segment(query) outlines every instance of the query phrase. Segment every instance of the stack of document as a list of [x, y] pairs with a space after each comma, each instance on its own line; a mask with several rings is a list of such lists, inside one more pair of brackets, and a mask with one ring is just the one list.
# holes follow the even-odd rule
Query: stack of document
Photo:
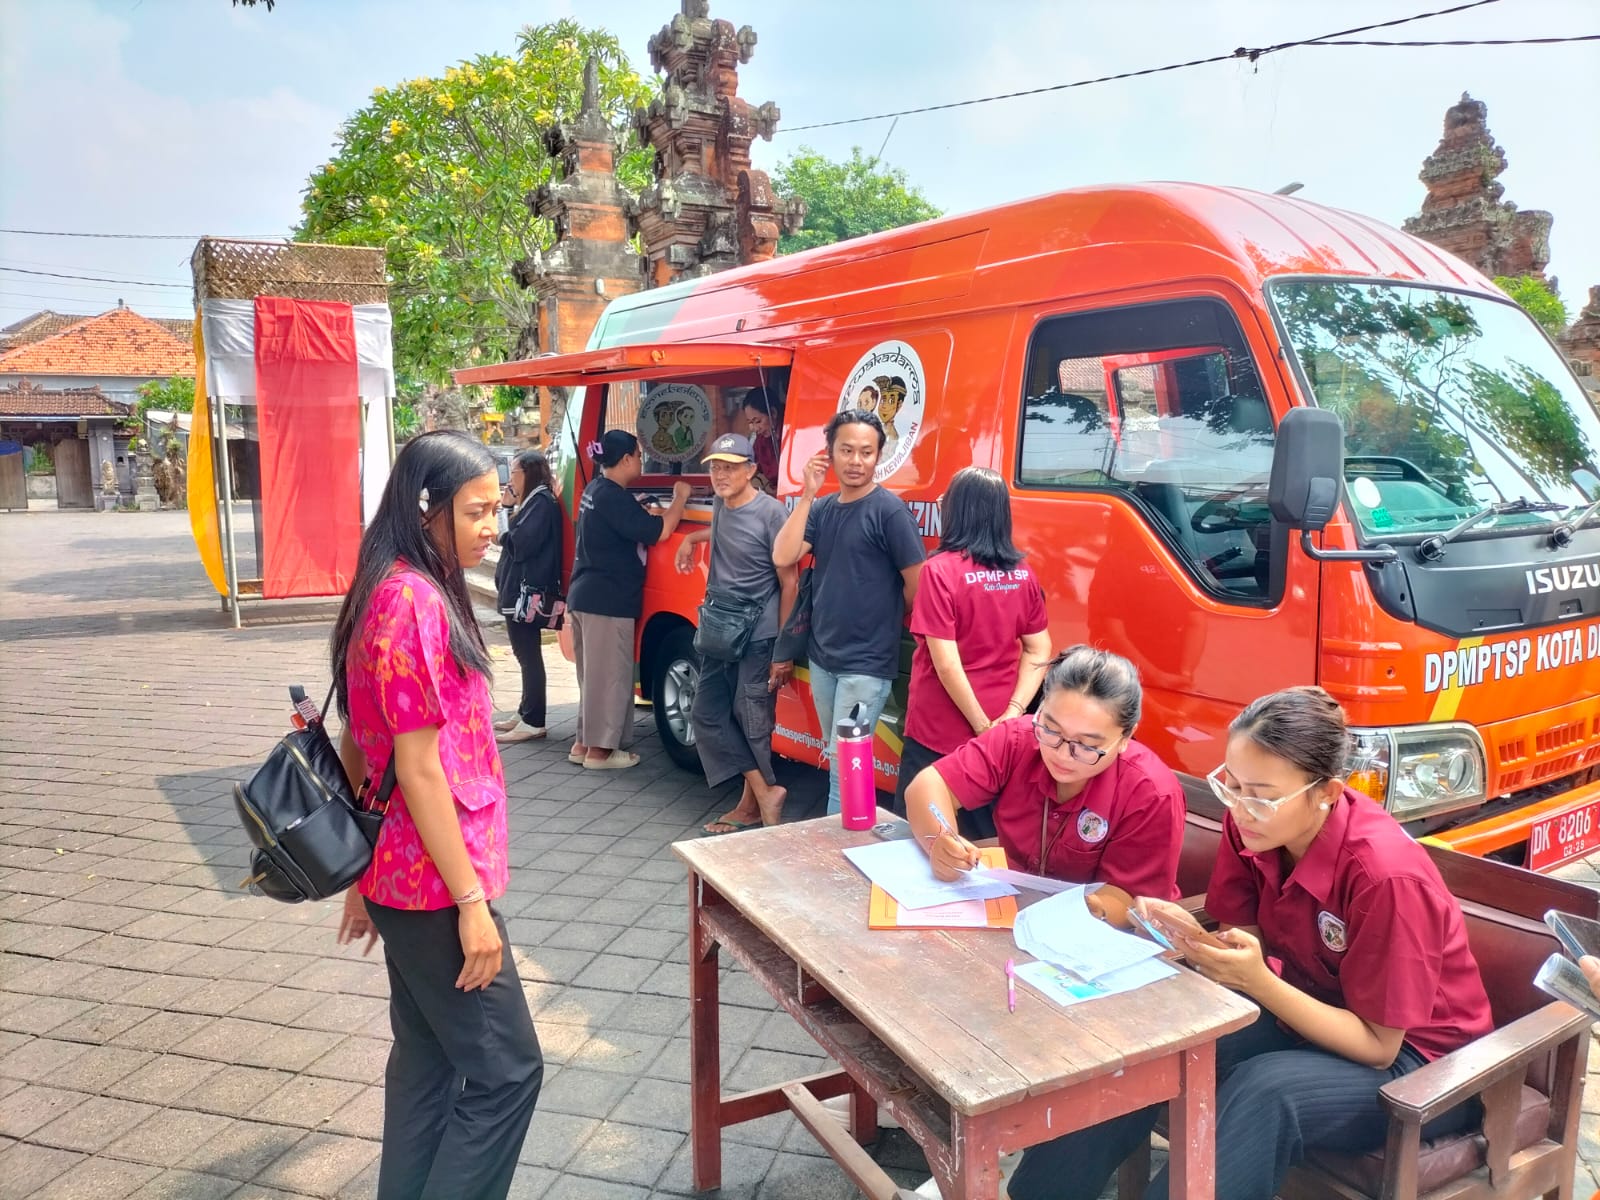
[[1061, 1004], [1068, 1005], [1105, 995], [1119, 994], [1175, 974], [1175, 968], [1160, 959], [1161, 947], [1148, 940], [1121, 931], [1095, 917], [1086, 906], [1084, 887], [1074, 887], [1024, 909], [1015, 921], [1014, 936], [1017, 948], [1039, 960], [1016, 967], [1016, 976]]
[[1017, 894], [1017, 889], [1007, 883], [986, 877], [980, 872], [970, 872], [954, 882], [945, 882], [935, 878], [929, 858], [915, 842], [904, 839], [845, 849], [844, 854], [868, 879], [889, 894], [902, 909], [928, 908], [957, 901], [982, 900]]

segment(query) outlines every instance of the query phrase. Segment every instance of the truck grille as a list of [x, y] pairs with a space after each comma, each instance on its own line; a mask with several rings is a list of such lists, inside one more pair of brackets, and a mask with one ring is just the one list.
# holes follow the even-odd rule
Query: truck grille
[[1542, 716], [1508, 723], [1489, 733], [1497, 756], [1499, 794], [1513, 793], [1544, 784], [1600, 764], [1600, 699], [1592, 698]]

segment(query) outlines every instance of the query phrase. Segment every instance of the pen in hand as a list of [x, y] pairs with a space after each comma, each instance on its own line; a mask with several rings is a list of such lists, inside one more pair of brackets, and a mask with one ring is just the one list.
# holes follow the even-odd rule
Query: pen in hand
[[953, 838], [968, 852], [969, 864], [965, 869], [969, 870], [977, 865], [977, 859], [976, 848], [972, 846], [963, 839], [940, 810], [933, 802], [929, 800], [928, 808], [944, 832]]

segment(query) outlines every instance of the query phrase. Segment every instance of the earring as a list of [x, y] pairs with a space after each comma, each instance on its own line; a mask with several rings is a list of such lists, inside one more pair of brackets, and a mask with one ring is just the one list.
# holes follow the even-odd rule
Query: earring
[[425, 516], [429, 510], [430, 498], [428, 489], [423, 488], [419, 495], [419, 509]]
[[1319, 805], [1319, 808], [1323, 811], [1327, 811], [1330, 809], [1330, 805], [1325, 802]]

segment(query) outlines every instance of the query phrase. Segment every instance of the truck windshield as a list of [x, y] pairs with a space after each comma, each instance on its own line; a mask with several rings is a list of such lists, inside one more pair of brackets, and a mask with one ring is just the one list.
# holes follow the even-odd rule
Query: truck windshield
[[[1318, 406], [1338, 412], [1346, 430], [1345, 488], [1351, 510], [1366, 537], [1389, 537], [1453, 525], [1492, 503], [1522, 500], [1579, 507], [1600, 496], [1600, 418], [1558, 353], [1523, 311], [1507, 302], [1420, 286], [1324, 279], [1274, 281], [1267, 291]], [[1484, 520], [1481, 529], [1524, 529], [1547, 525], [1561, 513], [1517, 512]]]

